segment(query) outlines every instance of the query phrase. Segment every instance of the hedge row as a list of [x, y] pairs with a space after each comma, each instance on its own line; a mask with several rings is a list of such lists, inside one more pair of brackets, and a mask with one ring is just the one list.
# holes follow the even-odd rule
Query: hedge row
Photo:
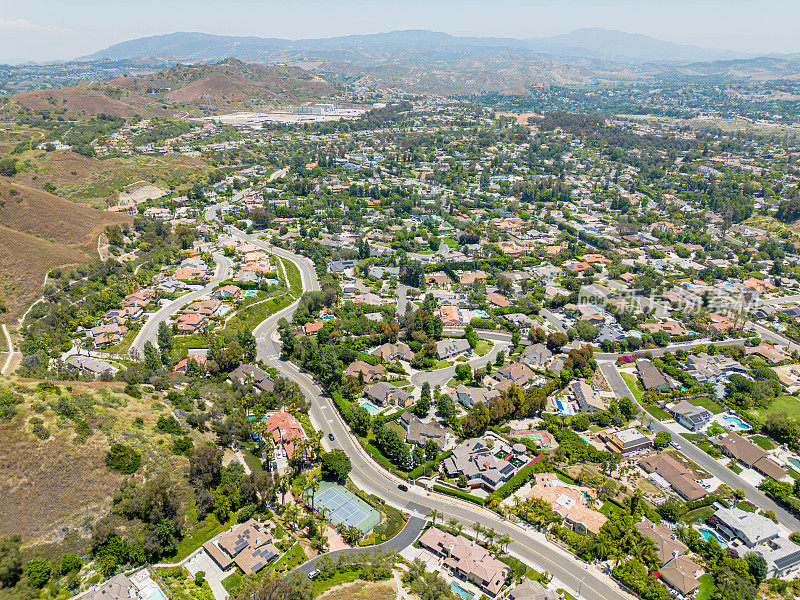
[[526, 466], [516, 474], [507, 482], [495, 491], [493, 494], [503, 500], [515, 492], [532, 478], [534, 473], [549, 471], [549, 461], [542, 459], [535, 463]]
[[462, 491], [439, 485], [434, 485], [433, 487], [434, 491], [444, 494], [460, 498], [480, 505], [484, 505], [484, 500], [478, 497]]

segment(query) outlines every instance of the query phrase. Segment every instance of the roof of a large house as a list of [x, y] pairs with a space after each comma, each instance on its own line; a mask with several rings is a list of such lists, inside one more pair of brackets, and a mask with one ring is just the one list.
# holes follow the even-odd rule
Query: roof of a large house
[[735, 507], [728, 508], [721, 506], [712, 515], [723, 524], [734, 531], [750, 546], [778, 536], [781, 531], [780, 527], [770, 519], [762, 515], [745, 511]]
[[659, 388], [665, 386], [672, 387], [669, 381], [666, 377], [650, 360], [645, 359], [641, 359], [636, 362], [636, 364], [638, 371], [644, 385], [645, 389], [650, 390]]
[[133, 600], [136, 596], [130, 592], [133, 587], [132, 582], [124, 574], [120, 573], [107, 581], [87, 596], [92, 600]]
[[707, 495], [708, 491], [694, 481], [694, 476], [691, 470], [668, 454], [660, 451], [659, 453], [643, 457], [637, 463], [649, 472], [654, 472], [661, 476], [676, 490], [689, 500], [695, 500]]
[[665, 564], [659, 571], [661, 578], [671, 587], [679, 591], [682, 595], [686, 596], [699, 587], [700, 583], [698, 578], [703, 568], [688, 556], [677, 556]]
[[585, 493], [592, 493], [588, 488], [581, 488], [567, 484], [561, 481], [555, 473], [541, 473], [536, 475], [531, 485], [529, 497], [538, 497], [550, 503], [553, 510], [566, 520], [573, 523], [580, 523], [588, 530], [596, 534], [608, 519], [600, 512], [588, 507]]
[[293, 456], [296, 444], [293, 440], [304, 439], [305, 435], [302, 425], [297, 418], [287, 412], [279, 411], [266, 418], [263, 423], [266, 432], [272, 435], [274, 443], [282, 443], [288, 457], [290, 460]]
[[681, 555], [688, 552], [688, 547], [679, 540], [673, 531], [662, 524], [657, 525], [645, 518], [637, 523], [636, 526], [640, 534], [651, 540], [655, 544], [660, 565], [665, 564], [677, 555]]
[[481, 546], [461, 536], [454, 536], [431, 526], [420, 538], [420, 544], [436, 552], [445, 558], [444, 562], [448, 567], [455, 568], [464, 573], [471, 575], [482, 583], [481, 587], [493, 595], [497, 594], [505, 582], [508, 571], [508, 566], [492, 556], [490, 552]]
[[588, 405], [599, 409], [600, 410], [604, 410], [606, 406], [602, 399], [597, 394], [586, 382], [579, 380], [574, 380], [571, 384], [571, 388], [575, 396], [579, 406]]
[[220, 549], [240, 567], [245, 574], [254, 573], [260, 570], [273, 558], [277, 556], [278, 552], [273, 543], [274, 539], [270, 531], [269, 525], [250, 518], [250, 520], [235, 527], [219, 536], [214, 545]]

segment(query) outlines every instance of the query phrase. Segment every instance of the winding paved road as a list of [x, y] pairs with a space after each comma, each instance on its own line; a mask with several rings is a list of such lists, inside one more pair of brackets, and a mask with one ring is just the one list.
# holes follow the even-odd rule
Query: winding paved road
[[130, 347], [130, 353], [141, 358], [144, 354], [144, 347], [149, 340], [158, 348], [157, 335], [159, 324], [164, 322], [186, 305], [197, 300], [210, 293], [223, 281], [231, 277], [231, 260], [221, 254], [214, 254], [216, 265], [215, 274], [209, 284], [202, 288], [184, 295], [170, 302], [154, 313], [150, 315], [134, 339]]
[[[544, 535], [534, 530], [512, 523], [489, 510], [461, 500], [435, 493], [429, 493], [415, 485], [407, 492], [397, 487], [406, 482], [378, 466], [355, 439], [331, 400], [325, 396], [309, 374], [292, 363], [280, 359], [280, 343], [277, 337], [277, 321], [283, 316], [289, 317], [295, 308], [296, 303], [260, 323], [254, 332], [258, 345], [258, 358], [298, 384], [312, 404], [309, 412], [313, 425], [325, 434], [322, 440], [324, 450], [341, 449], [350, 457], [353, 467], [350, 476], [354, 483], [367, 493], [373, 494], [422, 521], [432, 509], [439, 511], [445, 520], [455, 518], [467, 528], [478, 521], [483, 527], [490, 527], [500, 534], [507, 534], [512, 538], [508, 550], [529, 564], [551, 573], [562, 587], [587, 600], [621, 600], [631, 598], [607, 576], [546, 540]], [[304, 289], [320, 289], [313, 263], [307, 259], [265, 243], [234, 228], [228, 228], [229, 233], [294, 262], [302, 273]], [[334, 435], [334, 441], [329, 441], [328, 434]], [[400, 538], [398, 544], [405, 540]]]

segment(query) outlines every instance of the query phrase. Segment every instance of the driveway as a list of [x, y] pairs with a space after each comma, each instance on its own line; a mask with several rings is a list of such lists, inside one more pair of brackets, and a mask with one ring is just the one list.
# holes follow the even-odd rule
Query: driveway
[[422, 532], [427, 521], [421, 517], [411, 516], [402, 530], [391, 539], [379, 545], [361, 548], [351, 548], [330, 552], [310, 560], [297, 568], [298, 571], [304, 574], [308, 574], [314, 569], [317, 562], [324, 556], [330, 556], [335, 559], [342, 554], [356, 554], [365, 552], [370, 553], [376, 551], [394, 551], [398, 552], [412, 545]]
[[201, 549], [185, 566], [190, 573], [194, 576], [198, 571], [203, 571], [216, 600], [225, 600], [229, 595], [222, 584], [222, 580], [237, 570], [235, 566], [227, 571], [223, 571], [205, 550]]

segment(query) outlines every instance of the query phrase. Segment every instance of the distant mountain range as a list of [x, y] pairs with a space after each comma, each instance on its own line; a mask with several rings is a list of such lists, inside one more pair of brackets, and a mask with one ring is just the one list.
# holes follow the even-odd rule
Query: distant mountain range
[[[298, 67], [336, 88], [368, 93], [378, 90], [393, 92], [456, 94], [477, 94], [488, 92], [527, 94], [533, 89], [550, 86], [599, 85], [685, 81], [743, 82], [800, 81], [800, 54], [756, 56], [730, 51], [677, 44], [642, 35], [594, 28], [548, 37], [526, 39], [461, 37], [421, 29], [318, 39], [291, 40], [255, 37], [237, 37], [181, 32], [130, 40], [69, 62], [44, 65], [0, 66], [0, 95], [116, 78], [127, 75], [145, 75], [180, 65], [216, 64], [231, 59], [251, 64]], [[213, 90], [227, 89], [227, 103], [236, 104], [237, 91], [254, 73], [242, 71], [231, 81], [206, 82]], [[254, 99], [265, 95], [254, 87], [243, 97]], [[325, 92], [311, 89], [306, 97], [315, 97]], [[207, 85], [196, 84], [186, 94]], [[299, 71], [288, 77], [301, 80]]]
[[290, 40], [275, 38], [221, 36], [202, 33], [180, 32], [136, 39], [116, 44], [93, 54], [76, 59], [82, 61], [157, 58], [170, 61], [215, 61], [230, 57], [250, 62], [280, 62], [305, 59], [316, 59], [338, 61], [361, 61], [368, 58], [388, 57], [397, 53], [420, 53], [473, 55], [477, 57], [501, 54], [539, 54], [617, 62], [637, 65], [647, 63], [683, 63], [753, 57], [742, 53], [671, 43], [647, 36], [597, 28], [585, 28], [561, 35], [529, 39], [461, 37], [424, 30], [395, 31], [384, 33], [315, 39]]

